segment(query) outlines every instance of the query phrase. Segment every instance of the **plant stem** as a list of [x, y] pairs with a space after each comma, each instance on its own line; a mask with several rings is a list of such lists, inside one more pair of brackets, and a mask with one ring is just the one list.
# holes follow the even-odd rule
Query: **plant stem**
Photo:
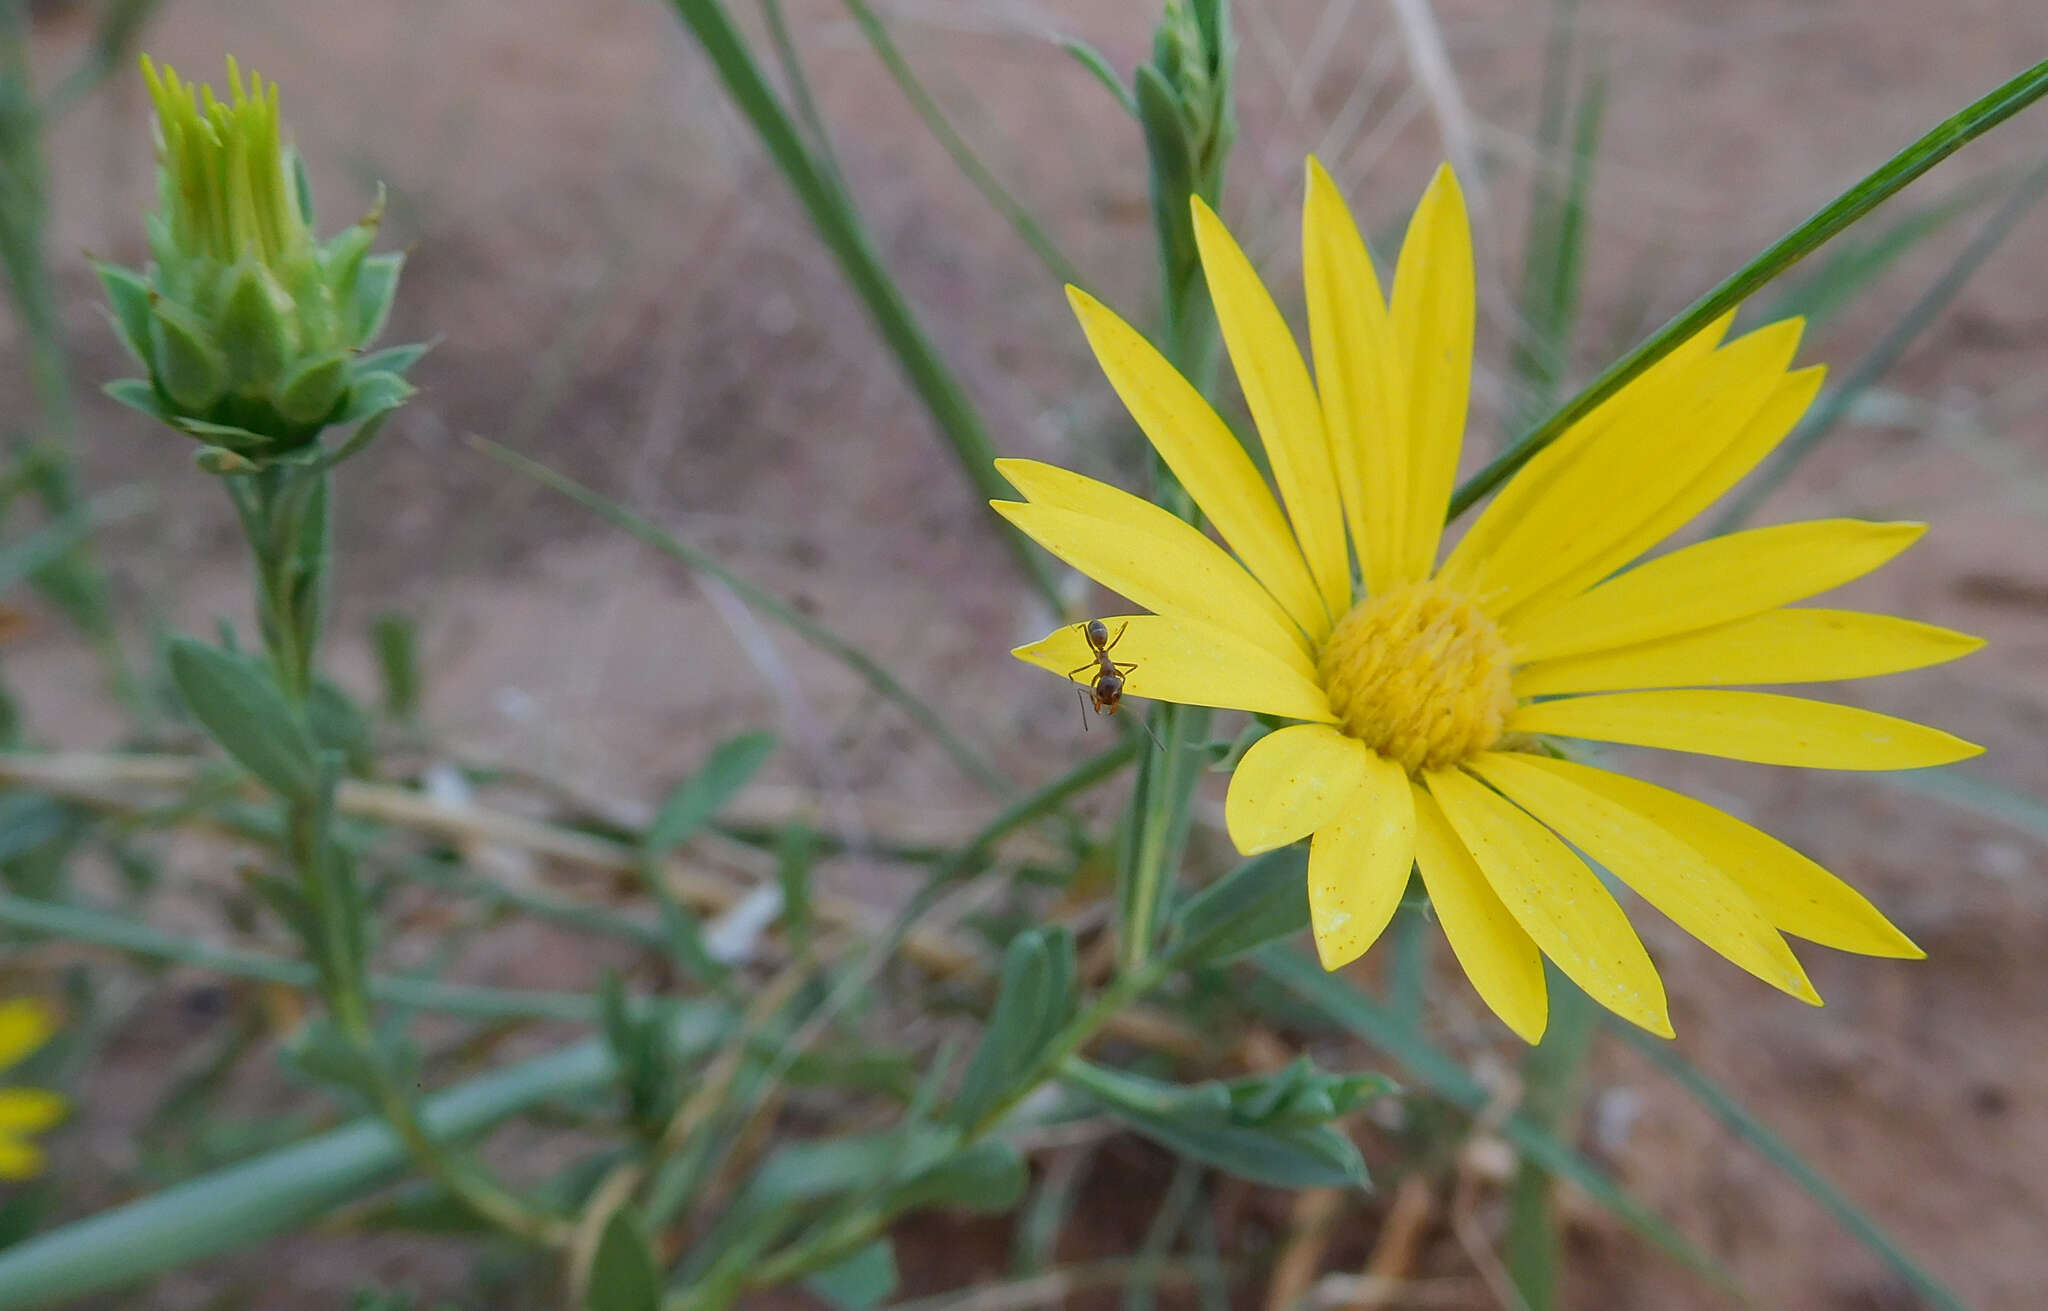
[[[185, 937], [163, 933], [146, 923], [88, 907], [39, 900], [0, 891], [0, 926], [70, 942], [93, 944], [145, 959], [196, 967], [222, 974], [298, 988], [315, 988], [319, 982], [317, 971], [305, 962], [231, 947], [216, 947]], [[365, 981], [369, 997], [410, 1009], [432, 1010], [481, 1019], [523, 1019], [589, 1022], [598, 1018], [597, 1002], [583, 994], [511, 990], [446, 984], [427, 979], [371, 976]]]
[[2048, 60], [2044, 60], [1995, 89], [1923, 136], [1766, 249], [1602, 373], [1578, 395], [1460, 486], [1449, 504], [1447, 519], [1456, 519], [1604, 401], [1669, 352], [1967, 144], [2048, 94]]
[[[994, 469], [995, 446], [981, 416], [884, 265], [873, 240], [847, 194], [837, 187], [826, 164], [805, 146], [788, 111], [773, 92], [720, 0], [670, 0], [671, 6], [698, 39], [734, 103], [747, 118], [880, 331], [978, 495], [986, 499], [1011, 499], [1016, 493]], [[1039, 592], [1057, 610], [1061, 603], [1056, 577], [1045, 556], [1007, 524], [1000, 530], [1020, 565]]]
[[982, 162], [917, 77], [874, 8], [864, 0], [842, 0], [877, 55], [927, 129], [986, 200], [1007, 221], [1019, 238], [1029, 245], [1050, 274], [1062, 284], [1085, 286], [1081, 274], [1026, 206], [1016, 199]]
[[616, 527], [691, 569], [704, 573], [735, 594], [744, 604], [791, 630], [807, 642], [842, 662], [882, 697], [898, 707], [931, 736], [969, 777], [997, 796], [1014, 794], [1015, 786], [986, 755], [955, 733], [924, 696], [903, 685], [885, 666], [845, 638], [762, 587], [730, 570], [721, 562], [623, 506], [533, 460], [487, 439], [471, 436], [470, 445], [518, 473], [564, 495]]
[[[970, 1126], [962, 1131], [956, 1147], [964, 1149], [991, 1133], [1003, 1119], [1042, 1084], [1056, 1075], [1113, 1017], [1169, 975], [1173, 967], [1159, 958], [1134, 971], [1118, 974], [1094, 1001], [1059, 1031], [1027, 1073]], [[859, 1249], [885, 1230], [895, 1217], [878, 1210], [852, 1214], [844, 1222], [806, 1236], [777, 1254], [757, 1262], [742, 1275], [736, 1294], [778, 1286], [825, 1267]], [[663, 1311], [684, 1311], [694, 1305], [686, 1294], [665, 1301]]]
[[[498, 1184], [477, 1166], [448, 1152], [428, 1130], [413, 1099], [394, 1077], [375, 1029], [363, 951], [362, 911], [355, 893], [349, 854], [336, 843], [330, 830], [339, 760], [328, 752], [321, 796], [283, 799], [284, 850], [308, 909], [307, 942], [334, 1024], [362, 1066], [375, 1106], [423, 1171], [483, 1218], [508, 1233], [532, 1243], [559, 1245], [570, 1237], [569, 1226]], [[250, 548], [262, 637], [279, 689], [302, 729], [312, 731], [310, 707], [329, 565], [328, 520], [329, 470], [272, 464], [249, 476], [226, 479]]]
[[[42, 146], [45, 115], [35, 102], [27, 59], [27, 6], [18, 0], [0, 0], [0, 263], [26, 338], [31, 380], [41, 414], [41, 437], [22, 457], [46, 513], [54, 519], [80, 512], [85, 499], [75, 456], [77, 424], [56, 289], [44, 248], [48, 206], [48, 182]], [[81, 540], [61, 559], [38, 571], [37, 582], [84, 631], [100, 657], [115, 698], [139, 720], [149, 719], [149, 703], [132, 676], [115, 630], [109, 586], [87, 540]]]
[[1822, 397], [1775, 452], [1769, 465], [1730, 502], [1708, 530], [1715, 535], [1731, 532], [1745, 522], [1846, 415], [1854, 402], [1894, 365], [1926, 326], [1933, 322], [2048, 191], [2048, 161], [2043, 161], [2021, 180], [1965, 248], [1841, 380]]

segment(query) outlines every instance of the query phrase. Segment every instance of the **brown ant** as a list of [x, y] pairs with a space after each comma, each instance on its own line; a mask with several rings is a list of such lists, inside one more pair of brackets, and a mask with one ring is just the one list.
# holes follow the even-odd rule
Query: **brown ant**
[[[1077, 689], [1081, 700], [1084, 732], [1088, 727], [1087, 709], [1091, 706], [1099, 715], [1115, 715], [1120, 707], [1128, 674], [1137, 668], [1137, 664], [1114, 661], [1110, 654], [1128, 627], [1128, 620], [1112, 635], [1103, 620], [1092, 619], [1078, 626], [1091, 651], [1091, 661], [1068, 672], [1070, 682], [1078, 674], [1094, 670], [1092, 679]], [[1158, 736], [1141, 719], [1141, 725], [1157, 744]]]
[[[1127, 673], [1137, 668], [1135, 664], [1115, 662], [1108, 653], [1121, 639], [1128, 626], [1128, 621], [1119, 628], [1113, 638], [1103, 620], [1093, 619], [1078, 625], [1091, 651], [1091, 661], [1068, 672], [1070, 682], [1076, 675], [1092, 669], [1095, 675], [1081, 690], [1084, 709], [1091, 703], [1097, 714], [1114, 715], [1119, 710]], [[1087, 727], [1085, 712], [1082, 723]]]

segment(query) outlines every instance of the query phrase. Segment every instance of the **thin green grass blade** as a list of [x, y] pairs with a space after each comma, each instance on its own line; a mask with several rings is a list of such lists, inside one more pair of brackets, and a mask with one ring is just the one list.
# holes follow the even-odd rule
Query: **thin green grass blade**
[[[300, 1228], [403, 1175], [411, 1158], [397, 1136], [379, 1120], [362, 1120], [73, 1223], [0, 1251], [0, 1311], [63, 1305], [91, 1293], [118, 1288]], [[617, 1078], [616, 1064], [604, 1042], [592, 1039], [502, 1070], [424, 1099], [420, 1112], [427, 1131], [443, 1142], [470, 1139], [538, 1104], [585, 1095]], [[723, 1010], [698, 1006], [679, 1015], [675, 1037], [679, 1044], [697, 1048], [712, 1040], [725, 1021]]]
[[1610, 1025], [1630, 1045], [1676, 1081], [1706, 1109], [1786, 1175], [1841, 1223], [1856, 1239], [1887, 1264], [1925, 1300], [1942, 1311], [1970, 1311], [1967, 1304], [1908, 1255], [1893, 1238], [1818, 1172], [1810, 1162], [1749, 1112], [1740, 1101], [1685, 1059], [1671, 1043], [1618, 1023]]
[[2027, 174], [1961, 253], [1856, 364], [1849, 374], [1807, 413], [1764, 468], [1752, 477], [1715, 520], [1710, 532], [1728, 533], [1746, 521], [1839, 424], [1857, 400], [1896, 364], [1919, 334], [1942, 314], [1954, 298], [2048, 191], [2048, 160]]
[[[70, 942], [92, 944], [162, 963], [190, 965], [228, 975], [312, 990], [319, 981], [311, 963], [240, 949], [213, 946], [184, 936], [164, 933], [143, 922], [86, 907], [43, 901], [0, 891], [0, 926]], [[587, 1022], [597, 1018], [597, 1000], [586, 994], [513, 990], [441, 983], [430, 979], [374, 976], [368, 985], [373, 998], [396, 1005], [487, 1019], [524, 1019]]]
[[1558, 161], [1565, 156], [1570, 83], [1576, 37], [1578, 0], [1555, 0], [1546, 54], [1536, 142], [1538, 165], [1534, 178], [1525, 241], [1517, 330], [1509, 358], [1517, 403], [1510, 418], [1511, 431], [1526, 431], [1554, 406], [1556, 389], [1569, 363], [1578, 289], [1584, 208], [1597, 142], [1604, 91], [1597, 80], [1590, 83], [1580, 106], [1568, 164], [1560, 168]]
[[[1599, 1029], [1599, 1007], [1551, 965], [1546, 967], [1550, 1004], [1548, 1025], [1539, 1044], [1528, 1052], [1523, 1067], [1521, 1114], [1561, 1142], [1572, 1141], [1580, 1110], [1586, 1062]], [[1526, 1155], [1520, 1162], [1509, 1197], [1509, 1216], [1503, 1255], [1509, 1274], [1529, 1311], [1555, 1311], [1560, 1305], [1560, 1280], [1563, 1268], [1562, 1236], [1554, 1208], [1554, 1177]]]
[[907, 101], [958, 168], [1031, 249], [1052, 276], [1061, 283], [1086, 287], [1083, 277], [1030, 210], [1006, 188], [959, 133], [918, 78], [876, 11], [864, 0], [842, 0]]
[[[1269, 978], [1333, 1022], [1402, 1064], [1415, 1079], [1455, 1106], [1476, 1115], [1490, 1104], [1491, 1093], [1453, 1058], [1378, 1003], [1292, 948], [1275, 944], [1251, 957]], [[1739, 1285], [1729, 1270], [1559, 1138], [1519, 1111], [1501, 1124], [1500, 1132], [1521, 1154], [1555, 1176], [1567, 1180], [1672, 1259], [1724, 1292], [1739, 1294]]]
[[2001, 173], [1966, 184], [1938, 201], [1903, 214], [1873, 234], [1858, 240], [1847, 236], [1835, 243], [1809, 274], [1788, 276], [1765, 308], [1756, 315], [1760, 323], [1797, 316], [1807, 320], [1809, 335], [1828, 323], [1907, 254], [1981, 204], [2007, 190], [2012, 179]]
[[1726, 311], [1733, 308], [1974, 139], [2026, 109], [2048, 93], [2048, 59], [2009, 80], [1924, 135], [1750, 261], [1602, 373], [1571, 401], [1468, 479], [1451, 498], [1447, 519], [1457, 518], [1625, 384]]
[[1878, 776], [1885, 783], [1981, 815], [2048, 843], [2048, 802], [1979, 777], [1952, 769], [1895, 772]]
[[1016, 789], [1003, 772], [979, 750], [960, 737], [928, 703], [928, 699], [903, 685], [887, 668], [845, 638], [768, 591], [737, 574], [702, 550], [686, 543], [636, 513], [540, 463], [489, 440], [472, 435], [467, 440], [475, 448], [510, 469], [573, 500], [607, 522], [693, 570], [709, 575], [738, 596], [744, 603], [843, 663], [881, 696], [897, 706], [930, 735], [967, 774], [996, 795], [1012, 795]]
[[[670, 0], [670, 5], [702, 46], [736, 107], [744, 114], [869, 313], [977, 494], [986, 499], [1011, 499], [1016, 493], [994, 469], [995, 445], [980, 415], [884, 263], [865, 224], [824, 163], [805, 147], [789, 114], [773, 92], [721, 0]], [[1028, 578], [1057, 611], [1060, 601], [1056, 574], [1045, 555], [1005, 524], [1000, 530]]]
[[838, 170], [827, 124], [817, 104], [780, 0], [761, 0], [761, 7], [796, 118], [810, 137], [810, 155], [818, 164], [827, 182], [839, 193], [843, 204], [847, 199], [844, 180]]

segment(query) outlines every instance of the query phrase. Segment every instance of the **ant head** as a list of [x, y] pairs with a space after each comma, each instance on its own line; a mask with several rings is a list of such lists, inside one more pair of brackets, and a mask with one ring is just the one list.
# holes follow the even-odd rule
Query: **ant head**
[[1091, 647], [1100, 650], [1105, 646], [1109, 638], [1109, 632], [1105, 622], [1100, 619], [1091, 619], [1084, 625], [1084, 634]]

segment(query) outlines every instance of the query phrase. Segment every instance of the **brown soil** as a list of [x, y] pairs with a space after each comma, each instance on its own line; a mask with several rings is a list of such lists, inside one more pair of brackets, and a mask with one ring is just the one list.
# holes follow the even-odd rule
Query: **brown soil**
[[[987, 803], [896, 716], [782, 633], [755, 634], [667, 564], [466, 449], [463, 433], [495, 436], [644, 510], [860, 641], [1025, 778], [1049, 777], [1080, 754], [1071, 701], [1003, 653], [1049, 623], [797, 208], [672, 16], [638, 0], [437, 5], [372, 0], [338, 11], [184, 0], [162, 15], [150, 49], [201, 75], [228, 49], [282, 82], [331, 225], [390, 185], [392, 235], [413, 251], [393, 336], [445, 335], [418, 374], [428, 393], [343, 480], [340, 673], [367, 688], [364, 625], [388, 607], [419, 618], [432, 659], [432, 727], [463, 750], [521, 762], [603, 797], [646, 801], [725, 733], [769, 723], [797, 745], [776, 768], [854, 816], [912, 809], [964, 831]], [[2043, 1305], [2048, 1217], [2048, 848], [2015, 831], [1878, 780], [1662, 760], [1643, 764], [1760, 822], [1864, 887], [1931, 955], [1918, 965], [1808, 952], [1822, 1012], [1766, 991], [1659, 922], [1644, 927], [1669, 976], [1681, 1046], [1978, 1308], [2023, 1311]], [[1596, 365], [1924, 128], [2048, 51], [2048, 8], [2034, 0], [1588, 3], [1584, 19], [1611, 86], [1594, 206], [1582, 363]], [[2048, 216], [2034, 215], [1891, 376], [1901, 418], [1847, 430], [1767, 507], [1769, 520], [1838, 513], [1931, 520], [1927, 541], [1847, 600], [1988, 635], [1990, 649], [1956, 667], [1845, 690], [1844, 698], [1935, 721], [1990, 748], [1966, 772], [2048, 796], [2048, 428], [2038, 416], [2048, 307]], [[1133, 457], [1054, 284], [920, 130], [834, 3], [792, 6], [826, 118], [881, 247], [1008, 451], [1114, 474]], [[1152, 6], [1037, 2], [892, 5], [903, 44], [967, 134], [1112, 302], [1145, 313], [1152, 271], [1141, 150], [1129, 122], [1041, 33], [1084, 35], [1125, 69], [1143, 54]], [[1226, 209], [1283, 288], [1291, 281], [1301, 155], [1319, 150], [1376, 232], [1397, 225], [1444, 146], [1385, 7], [1329, 1], [1241, 2], [1242, 136]], [[1762, 1306], [1853, 1311], [1918, 1305], [1877, 1259], [1638, 1057], [1612, 1048], [1597, 1061], [1591, 1096], [1615, 1134], [1598, 1145], [1628, 1184], [1734, 1269]], [[1475, 448], [1498, 431], [1503, 350], [1548, 6], [1457, 0], [1437, 10], [1489, 174], [1478, 192], [1484, 307]], [[130, 611], [194, 631], [245, 609], [225, 509], [173, 440], [96, 397], [85, 408], [91, 482], [147, 484], [155, 508], [117, 533], [114, 563]], [[149, 173], [142, 99], [124, 79], [56, 133], [57, 255], [81, 378], [121, 369], [78, 249], [135, 260]], [[464, 1263], [395, 1239], [305, 1238], [169, 1280], [134, 1306], [195, 1309], [261, 1272], [260, 1307], [332, 1307], [366, 1277], [459, 1297]], [[64, 1165], [92, 1193], [131, 1164], [123, 1143], [185, 1033], [170, 998], [136, 1011], [92, 1077]], [[1724, 1304], [1587, 1206], [1573, 1236], [1569, 1306], [1610, 1311]], [[8, 671], [42, 740], [105, 747], [121, 726], [56, 622], [9, 652]], [[1068, 1257], [1110, 1257], [1136, 1243], [1171, 1170], [1124, 1143], [1098, 1159]], [[906, 1283], [923, 1293], [1001, 1276], [1008, 1260], [999, 1228], [924, 1219], [903, 1232]], [[1922, 249], [1803, 352], [1844, 367], [1893, 319], [1965, 239], [1968, 222]], [[511, 940], [466, 964], [475, 981], [576, 987], [601, 965], [556, 943]], [[1464, 1301], [1391, 1300], [1386, 1306], [1492, 1305], [1454, 1234], [1432, 1226], [1420, 1266]], [[1934, 189], [2028, 159], [2044, 139], [2038, 110], [1936, 177]], [[1455, 981], [1434, 1005], [1446, 1033], [1512, 1056]], [[1373, 1247], [1385, 1202], [1343, 1216], [1328, 1259], [1356, 1270]], [[46, 77], [67, 64], [85, 28], [58, 16], [37, 51]], [[1228, 1234], [1278, 1236], [1286, 1207], [1255, 1197]], [[832, 872], [857, 895], [887, 896], [871, 869]], [[19, 349], [0, 325], [0, 377], [13, 389]]]

